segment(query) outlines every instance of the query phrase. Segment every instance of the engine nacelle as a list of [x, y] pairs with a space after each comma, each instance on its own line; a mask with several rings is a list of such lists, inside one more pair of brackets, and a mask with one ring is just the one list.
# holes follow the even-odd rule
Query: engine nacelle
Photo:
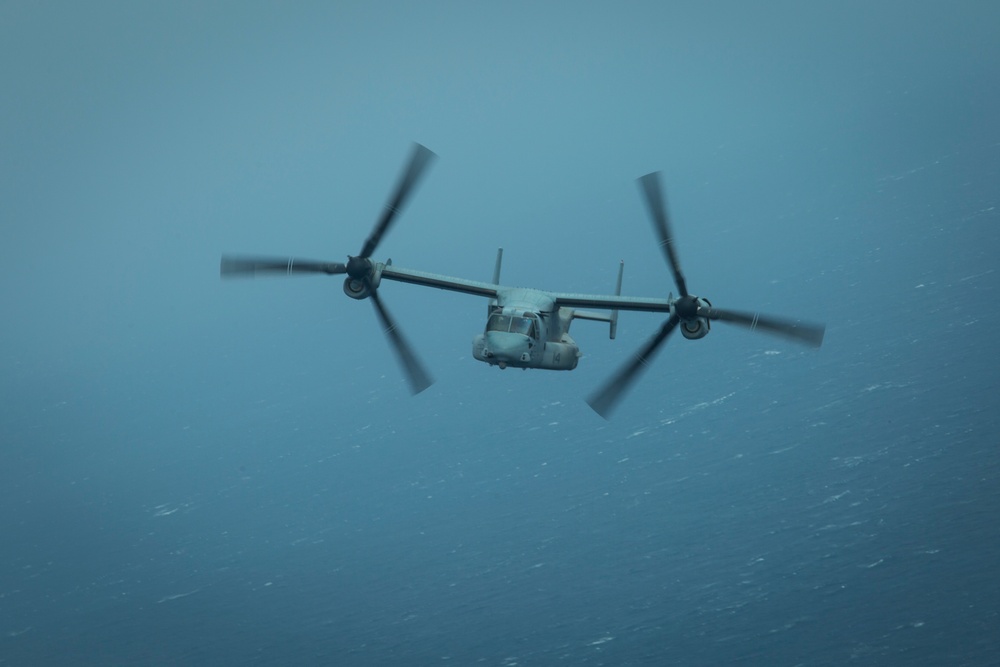
[[710, 332], [710, 320], [706, 317], [697, 316], [698, 310], [702, 308], [710, 310], [711, 306], [709, 300], [691, 295], [680, 298], [671, 305], [671, 313], [680, 319], [679, 327], [683, 336], [688, 339], [694, 340], [702, 338]]
[[362, 300], [369, 297], [374, 289], [378, 288], [384, 266], [391, 264], [391, 259], [384, 264], [372, 262], [370, 259], [364, 258], [350, 257], [347, 265], [348, 275], [345, 279], [343, 289], [346, 295], [354, 299]]
[[354, 299], [362, 300], [369, 297], [371, 293], [371, 289], [370, 284], [362, 279], [347, 277], [344, 282], [343, 289], [346, 295]]
[[685, 338], [694, 340], [702, 338], [708, 334], [710, 329], [710, 321], [706, 318], [694, 318], [693, 320], [683, 321], [679, 322], [680, 331]]

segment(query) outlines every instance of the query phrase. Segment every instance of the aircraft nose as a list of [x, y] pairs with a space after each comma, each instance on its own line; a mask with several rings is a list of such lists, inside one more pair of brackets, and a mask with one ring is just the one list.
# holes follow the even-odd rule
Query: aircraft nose
[[526, 335], [507, 332], [490, 331], [486, 333], [485, 347], [487, 355], [495, 358], [498, 362], [511, 363], [526, 362], [530, 360], [530, 340]]

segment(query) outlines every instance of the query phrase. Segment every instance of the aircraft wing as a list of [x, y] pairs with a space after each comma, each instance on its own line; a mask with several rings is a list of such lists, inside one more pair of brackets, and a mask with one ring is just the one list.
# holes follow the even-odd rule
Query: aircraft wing
[[381, 275], [382, 280], [390, 280], [463, 293], [490, 298], [496, 298], [499, 286], [491, 283], [477, 281], [403, 268], [387, 264], [382, 268]]
[[564, 307], [637, 311], [652, 312], [670, 312], [670, 301], [666, 299], [604, 295], [597, 295], [566, 293], [548, 293], [554, 299], [556, 307]]

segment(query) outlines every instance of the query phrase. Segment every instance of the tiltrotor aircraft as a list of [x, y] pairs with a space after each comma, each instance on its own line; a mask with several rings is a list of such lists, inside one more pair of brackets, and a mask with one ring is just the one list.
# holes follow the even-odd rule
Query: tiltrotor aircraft
[[597, 295], [555, 292], [499, 285], [502, 250], [498, 251], [493, 280], [489, 283], [408, 269], [373, 260], [372, 255], [399, 214], [435, 154], [422, 145], [416, 144], [403, 174], [361, 251], [343, 263], [291, 258], [224, 255], [219, 269], [222, 277], [313, 274], [345, 275], [343, 291], [353, 299], [370, 299], [414, 393], [420, 393], [433, 381], [384, 305], [379, 290], [385, 279], [489, 298], [488, 315], [484, 333], [474, 336], [473, 357], [492, 366], [557, 370], [574, 370], [582, 352], [568, 332], [573, 319], [594, 320], [609, 323], [611, 339], [615, 338], [619, 310], [659, 312], [669, 315], [654, 336], [613, 376], [587, 400], [591, 408], [607, 419], [615, 406], [676, 328], [686, 339], [700, 339], [709, 333], [711, 321], [717, 320], [786, 337], [818, 348], [826, 327], [763, 315], [715, 308], [707, 299], [689, 293], [676, 253], [657, 171], [639, 179], [661, 249], [673, 274], [679, 296], [663, 298], [621, 296], [622, 263], [620, 267], [615, 295]]

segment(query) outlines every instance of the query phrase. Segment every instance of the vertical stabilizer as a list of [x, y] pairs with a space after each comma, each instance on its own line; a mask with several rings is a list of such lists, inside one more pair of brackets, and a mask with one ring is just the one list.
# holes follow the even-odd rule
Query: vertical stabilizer
[[[616, 335], [618, 315], [619, 311], [615, 309], [611, 312], [610, 323], [610, 339], [615, 339]], [[615, 295], [620, 297], [621, 293], [623, 274], [624, 260], [620, 260], [619, 270], [617, 280]]]
[[502, 259], [503, 251], [502, 247], [498, 249], [493, 277], [492, 282], [494, 285], [498, 285], [500, 276]]
[[[500, 246], [497, 253], [495, 266], [493, 274], [492, 284], [499, 285], [499, 281], [501, 269], [503, 250]], [[488, 305], [488, 313], [492, 313], [494, 308], [498, 303], [496, 299], [490, 299]]]

